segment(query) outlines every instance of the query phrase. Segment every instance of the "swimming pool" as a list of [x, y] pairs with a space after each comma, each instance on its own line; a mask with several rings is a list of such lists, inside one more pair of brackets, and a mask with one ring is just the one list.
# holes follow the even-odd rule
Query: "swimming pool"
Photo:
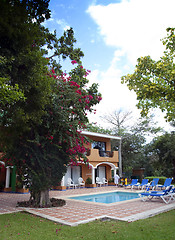
[[71, 197], [68, 199], [71, 199], [85, 201], [100, 203], [104, 203], [108, 204], [117, 202], [129, 200], [139, 198], [139, 197], [138, 193], [124, 192], [111, 192], [109, 193], [97, 194], [82, 196]]

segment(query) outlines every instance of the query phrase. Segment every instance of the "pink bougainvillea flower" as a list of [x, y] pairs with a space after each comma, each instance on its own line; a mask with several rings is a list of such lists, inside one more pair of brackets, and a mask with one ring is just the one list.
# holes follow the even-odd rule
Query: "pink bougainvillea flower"
[[103, 98], [99, 96], [97, 97], [98, 101], [101, 101], [102, 99]]
[[81, 93], [82, 95], [81, 90], [77, 90], [76, 92], [81, 95]]
[[89, 95], [89, 100], [92, 100], [93, 98], [93, 96], [91, 95]]
[[78, 89], [80, 86], [80, 85], [73, 81], [70, 81], [70, 86], [76, 86]]
[[53, 136], [52, 135], [47, 137], [49, 140], [53, 140]]
[[72, 60], [71, 62], [73, 65], [77, 63], [77, 61], [76, 60]]

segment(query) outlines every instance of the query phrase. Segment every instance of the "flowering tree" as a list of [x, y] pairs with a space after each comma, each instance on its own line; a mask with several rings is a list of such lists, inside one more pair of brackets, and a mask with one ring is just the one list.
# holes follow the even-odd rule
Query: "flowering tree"
[[76, 165], [82, 162], [88, 165], [88, 160], [85, 155], [86, 150], [83, 145], [87, 140], [81, 135], [81, 130], [88, 121], [87, 116], [88, 111], [94, 111], [93, 106], [101, 101], [101, 97], [97, 90], [96, 84], [88, 88], [84, 86], [88, 81], [85, 76], [89, 73], [79, 65], [68, 75], [64, 74], [57, 76], [54, 70], [48, 75], [56, 81], [54, 82], [51, 103], [46, 106], [45, 113], [42, 118], [42, 123], [36, 125], [26, 133], [20, 136], [20, 137], [13, 147], [13, 151], [8, 152], [9, 156], [18, 167], [18, 170], [26, 176], [26, 184], [29, 185], [31, 193], [31, 199], [35, 201], [37, 206], [50, 205], [48, 191], [51, 186], [56, 185], [60, 182], [63, 175], [65, 173], [67, 164]]
[[[69, 29], [57, 40], [56, 33], [52, 34], [40, 24], [42, 18], [36, 22], [31, 22], [31, 17], [25, 9], [24, 2], [16, 1], [12, 4], [9, 0], [6, 10], [11, 21], [12, 17], [17, 18], [14, 31], [14, 38], [11, 39], [11, 35], [6, 33], [6, 38], [12, 43], [9, 45], [0, 42], [1, 56], [6, 57], [7, 61], [1, 66], [1, 75], [7, 76], [9, 86], [17, 86], [22, 97], [0, 105], [0, 112], [1, 116], [0, 123], [0, 144], [1, 149], [4, 153], [4, 160], [7, 165], [12, 164], [16, 166], [19, 174], [25, 176], [25, 184], [30, 187], [31, 195], [31, 200], [38, 206], [47, 206], [50, 204], [49, 195], [49, 188], [54, 185], [60, 182], [68, 164], [76, 165], [83, 161], [86, 165], [89, 162], [85, 155], [85, 149], [82, 144], [87, 140], [81, 134], [81, 129], [83, 129], [88, 121], [87, 112], [95, 112], [93, 106], [101, 101], [101, 96], [98, 92], [98, 87], [96, 83], [89, 87], [85, 86], [88, 82], [87, 77], [90, 71], [84, 69], [79, 58], [84, 55], [81, 50], [74, 48], [75, 41], [73, 30]], [[72, 63], [73, 68], [68, 75], [61, 70], [61, 65], [54, 60], [55, 56], [64, 58], [69, 58]], [[18, 15], [15, 14], [16, 9], [21, 10], [24, 17], [18, 21]], [[47, 49], [52, 49], [53, 54], [49, 57]], [[25, 31], [26, 38], [22, 38]], [[22, 31], [17, 31], [16, 26]]]

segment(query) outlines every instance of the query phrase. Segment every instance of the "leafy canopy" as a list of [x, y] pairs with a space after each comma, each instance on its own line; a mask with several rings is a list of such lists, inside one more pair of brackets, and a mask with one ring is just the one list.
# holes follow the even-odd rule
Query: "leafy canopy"
[[129, 74], [122, 77], [122, 83], [126, 83], [129, 89], [136, 91], [138, 103], [137, 106], [141, 110], [141, 115], [146, 116], [151, 108], [160, 107], [161, 111], [166, 113], [165, 117], [167, 121], [172, 121], [175, 117], [175, 65], [174, 61], [175, 53], [175, 28], [167, 28], [167, 37], [164, 39], [162, 41], [166, 48], [162, 57], [157, 61], [154, 60], [149, 56], [142, 57], [137, 60], [138, 63], [133, 74]]
[[152, 156], [152, 164], [157, 171], [162, 175], [168, 177], [175, 177], [175, 136], [174, 132], [170, 132], [172, 133], [166, 133], [154, 139], [150, 144], [149, 148], [150, 153], [149, 154], [151, 158]]

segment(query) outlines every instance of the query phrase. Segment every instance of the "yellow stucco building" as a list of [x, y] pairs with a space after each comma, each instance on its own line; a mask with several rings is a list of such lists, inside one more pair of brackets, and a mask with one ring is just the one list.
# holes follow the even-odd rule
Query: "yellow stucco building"
[[[113, 171], [114, 176], [117, 170], [118, 170], [121, 177], [122, 173], [121, 150], [121, 137], [98, 133], [85, 131], [81, 131], [83, 132], [81, 134], [89, 138], [91, 142], [90, 143], [89, 145], [85, 145], [85, 146], [87, 150], [87, 157], [89, 161], [89, 167], [82, 163], [80, 165], [76, 166], [68, 166], [67, 171], [67, 172], [63, 178], [61, 184], [61, 186], [67, 186], [68, 179], [72, 179], [75, 184], [78, 184], [78, 179], [80, 176], [85, 182], [87, 178], [92, 178], [92, 183], [95, 188], [96, 184], [96, 178], [98, 177], [101, 179], [106, 178], [107, 180], [111, 179], [112, 175], [112, 169]], [[119, 147], [118, 151], [111, 151], [111, 142], [112, 138], [119, 141]]]

